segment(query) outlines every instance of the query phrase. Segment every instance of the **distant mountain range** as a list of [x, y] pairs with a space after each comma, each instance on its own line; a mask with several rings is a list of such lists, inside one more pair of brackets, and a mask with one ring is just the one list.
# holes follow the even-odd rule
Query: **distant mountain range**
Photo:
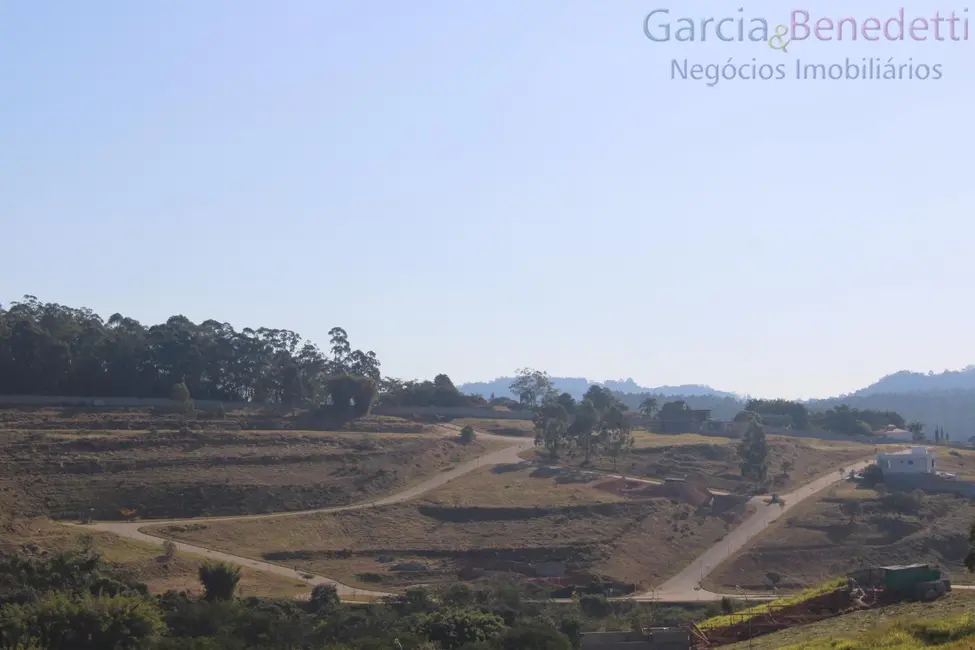
[[[830, 398], [806, 400], [807, 408], [814, 410], [824, 410], [843, 404], [853, 408], [897, 411], [908, 421], [921, 421], [929, 432], [937, 426], [942, 426], [954, 441], [966, 441], [975, 434], [975, 364], [956, 371], [945, 371], [941, 373], [901, 371], [884, 377], [873, 384], [849, 394]], [[554, 377], [553, 382], [557, 390], [580, 398], [591, 385], [598, 384], [624, 395], [623, 401], [631, 408], [637, 408], [642, 398], [640, 394], [651, 393], [667, 398], [671, 397], [685, 400], [691, 408], [711, 409], [714, 419], [730, 419], [744, 406], [745, 397], [697, 384], [674, 386], [645, 387], [638, 384], [632, 379], [598, 382], [583, 378]], [[457, 386], [461, 391], [489, 396], [517, 398], [508, 389], [514, 377], [502, 377], [489, 382], [476, 382]]]
[[[888, 375], [868, 386], [846, 395], [810, 401], [830, 401], [850, 397], [864, 397], [873, 395], [975, 390], [975, 365], [970, 365], [960, 370], [946, 370], [942, 373], [901, 371]], [[741, 398], [739, 394], [715, 389], [707, 385], [695, 384], [650, 387], [639, 385], [631, 378], [616, 380], [597, 381], [578, 377], [553, 377], [552, 381], [559, 392], [567, 392], [577, 399], [583, 395], [591, 385], [600, 385], [622, 394], [641, 394], [650, 393], [669, 396], [722, 397]], [[515, 377], [501, 377], [488, 382], [473, 382], [457, 386], [460, 391], [485, 396], [518, 398], [510, 392], [510, 386]]]
[[[697, 397], [708, 396], [737, 398], [735, 394], [714, 389], [708, 386], [693, 384], [689, 385], [649, 387], [638, 385], [631, 377], [624, 380], [609, 380], [601, 382], [590, 380], [586, 378], [560, 377], [552, 377], [553, 384], [559, 392], [566, 392], [577, 399], [581, 398], [591, 385], [600, 385], [610, 390], [626, 394], [639, 394], [650, 393], [667, 396], [693, 396]], [[458, 385], [460, 392], [478, 394], [487, 398], [491, 396], [518, 399], [510, 390], [510, 384], [516, 379], [513, 377], [501, 377], [489, 382], [475, 382]]]

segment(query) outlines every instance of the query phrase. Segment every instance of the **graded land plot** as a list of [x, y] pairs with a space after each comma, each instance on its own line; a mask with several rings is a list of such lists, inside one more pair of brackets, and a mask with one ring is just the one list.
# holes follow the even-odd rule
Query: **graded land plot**
[[[972, 638], [975, 628], [971, 614], [975, 604], [975, 591], [954, 591], [946, 597], [933, 602], [902, 603], [881, 608], [856, 612], [781, 631], [723, 647], [735, 650], [824, 650], [838, 648], [849, 650], [865, 650], [873, 648], [913, 648], [934, 647], [959, 649], [975, 647]], [[944, 643], [952, 638], [957, 644]]]
[[[709, 488], [730, 491], [746, 490], [752, 486], [741, 475], [736, 439], [687, 434], [667, 435], [636, 431], [634, 435], [634, 447], [626, 457], [619, 459], [615, 467], [612, 458], [598, 456], [591, 461], [589, 468], [634, 477], [662, 480], [668, 478], [682, 478], [694, 475], [703, 475]], [[782, 436], [768, 436], [772, 488], [783, 492], [799, 487], [844, 465], [870, 456], [876, 448], [853, 442], [838, 442]], [[536, 448], [522, 455], [527, 458], [535, 459], [539, 462], [549, 462], [548, 455]], [[563, 466], [578, 467], [582, 461], [581, 456], [570, 457], [565, 455], [557, 462]]]
[[920, 563], [933, 563], [945, 568], [953, 579], [959, 582], [970, 582], [963, 561], [968, 549], [968, 532], [975, 518], [975, 504], [964, 498], [949, 494], [927, 494], [920, 492], [885, 492], [859, 487], [852, 482], [845, 481], [828, 489], [819, 496], [796, 506], [756, 538], [750, 547], [719, 567], [704, 583], [706, 589], [726, 593], [739, 585], [745, 589], [767, 591], [769, 572], [781, 575], [780, 587], [789, 589], [805, 587], [863, 567]]
[[726, 445], [733, 444], [735, 440], [727, 437], [711, 436], [693, 433], [677, 434], [661, 434], [653, 433], [643, 430], [634, 430], [632, 434], [634, 442], [633, 449], [660, 448], [688, 445]]
[[[498, 472], [478, 472], [431, 493], [420, 501], [347, 512], [300, 515], [275, 520], [262, 519], [153, 526], [144, 531], [201, 546], [303, 569], [357, 587], [397, 591], [414, 584], [431, 585], [476, 579], [493, 572], [504, 572], [529, 578], [562, 577], [581, 585], [597, 578], [646, 588], [661, 583], [722, 537], [748, 513], [744, 501], [719, 512], [694, 507], [677, 499], [653, 498], [629, 501], [585, 485], [560, 486], [554, 478], [532, 477], [529, 468]], [[485, 491], [503, 481], [505, 485], [522, 484], [526, 489], [507, 494], [502, 490]], [[486, 490], [465, 502], [463, 480], [469, 478], [471, 490]], [[531, 499], [527, 489], [538, 481], [540, 498]]]
[[474, 506], [497, 507], [509, 506], [520, 507], [556, 507], [598, 503], [620, 502], [625, 499], [597, 488], [596, 484], [605, 479], [576, 471], [559, 468], [540, 467], [528, 462], [477, 469], [424, 495], [419, 499], [424, 503], [454, 507], [467, 507]]
[[462, 428], [466, 426], [470, 426], [477, 430], [492, 434], [519, 437], [534, 437], [534, 423], [530, 420], [524, 420], [493, 418], [458, 418], [450, 421], [451, 425]]
[[954, 449], [943, 447], [933, 446], [932, 449], [937, 455], [937, 470], [941, 471], [956, 474], [958, 479], [971, 481], [975, 479], [975, 451], [964, 449]]
[[[312, 509], [343, 505], [390, 494], [503, 445], [501, 441], [485, 439], [462, 445], [455, 433], [398, 420], [362, 418], [350, 424], [360, 431], [340, 432], [300, 430], [241, 430], [225, 427], [223, 423], [193, 421], [176, 426], [165, 414], [157, 418], [148, 412], [92, 413], [38, 409], [27, 413], [8, 410], [0, 412], [6, 419], [0, 427], [0, 505], [6, 502], [10, 515], [77, 519], [89, 516], [95, 519], [164, 518], [254, 514]], [[149, 429], [69, 427], [83, 419], [88, 425], [149, 426]], [[39, 428], [13, 428], [25, 425]]]
[[[152, 593], [162, 593], [170, 589], [202, 594], [202, 589], [198, 577], [198, 570], [205, 558], [181, 552], [168, 559], [160, 546], [123, 538], [107, 533], [65, 526], [44, 518], [14, 520], [0, 520], [0, 552], [14, 552], [28, 545], [43, 551], [54, 552], [78, 548], [84, 537], [90, 536], [93, 550], [99, 552], [106, 561], [133, 579], [146, 584]], [[303, 582], [243, 567], [241, 571], [241, 579], [238, 593], [243, 596], [288, 597], [307, 597], [312, 588]]]

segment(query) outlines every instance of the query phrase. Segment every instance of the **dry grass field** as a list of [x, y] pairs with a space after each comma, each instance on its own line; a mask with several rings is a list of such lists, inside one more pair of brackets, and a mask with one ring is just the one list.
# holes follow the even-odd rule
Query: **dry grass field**
[[674, 435], [651, 433], [644, 430], [636, 430], [632, 433], [634, 440], [634, 449], [662, 448], [691, 445], [731, 445], [736, 441], [726, 437], [709, 436], [693, 433], [689, 433]]
[[556, 507], [600, 503], [620, 502], [624, 499], [593, 487], [593, 483], [598, 477], [584, 476], [577, 472], [537, 467], [527, 462], [522, 464], [479, 469], [422, 496], [420, 500], [425, 503], [455, 507], [481, 506], [486, 507], [534, 507]]
[[388, 418], [358, 420], [354, 425], [365, 431], [335, 432], [278, 429], [250, 430], [233, 429], [233, 422], [193, 421], [191, 426], [145, 412], [72, 413], [39, 410], [27, 412], [0, 410], [0, 503], [5, 493], [16, 515], [76, 519], [89, 512], [97, 519], [162, 518], [263, 513], [309, 509], [348, 504], [389, 494], [500, 445], [495, 441], [477, 441], [468, 445], [461, 444], [454, 433]]
[[[395, 418], [373, 417], [356, 420], [343, 432], [302, 430], [300, 417], [253, 411], [232, 412], [218, 419], [186, 419], [179, 415], [146, 409], [5, 408], [0, 409], [0, 549], [13, 550], [30, 543], [46, 551], [66, 548], [76, 544], [85, 531], [61, 526], [46, 517], [76, 519], [84, 513], [107, 519], [192, 516], [214, 514], [245, 514], [340, 505], [395, 492], [504, 444], [484, 439], [469, 445], [460, 444], [455, 433]], [[93, 545], [110, 561], [159, 592], [171, 588], [198, 590], [197, 569], [202, 558], [182, 553], [166, 561], [160, 547], [95, 532]], [[310, 587], [281, 577], [243, 569], [243, 594], [277, 596], [307, 595]]]
[[821, 497], [798, 505], [757, 538], [750, 548], [717, 569], [705, 583], [706, 588], [726, 592], [737, 584], [747, 589], [767, 590], [766, 573], [774, 572], [783, 576], [782, 585], [788, 588], [804, 587], [864, 566], [933, 562], [945, 567], [956, 582], [972, 582], [962, 563], [967, 550], [969, 528], [975, 520], [975, 503], [953, 495], [920, 495], [905, 493], [881, 494], [874, 490], [857, 488], [853, 483], [844, 482], [823, 493]]
[[532, 563], [561, 563], [571, 575], [593, 575], [646, 586], [657, 585], [725, 535], [741, 517], [744, 510], [719, 514], [695, 510], [686, 504], [661, 498], [629, 502], [608, 492], [594, 488], [591, 480], [573, 471], [514, 465], [480, 469], [443, 486], [412, 502], [355, 512], [304, 515], [274, 520], [254, 520], [161, 526], [145, 530], [202, 546], [302, 568], [358, 587], [397, 590], [412, 584], [432, 584], [472, 579], [491, 571], [506, 571], [530, 575]]
[[937, 455], [937, 470], [956, 474], [959, 479], [968, 480], [975, 480], [975, 451], [964, 449], [952, 449], [941, 447], [934, 447]]

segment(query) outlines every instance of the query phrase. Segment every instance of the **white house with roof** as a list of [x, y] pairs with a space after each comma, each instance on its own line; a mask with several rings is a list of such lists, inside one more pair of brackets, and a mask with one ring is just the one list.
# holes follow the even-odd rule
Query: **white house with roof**
[[884, 474], [937, 474], [936, 455], [932, 450], [926, 447], [911, 447], [909, 450], [891, 453], [878, 453], [876, 457], [876, 464]]
[[883, 437], [891, 440], [907, 442], [911, 441], [913, 438], [913, 432], [892, 425], [888, 425], [886, 428], [875, 430], [872, 435], [879, 437]]

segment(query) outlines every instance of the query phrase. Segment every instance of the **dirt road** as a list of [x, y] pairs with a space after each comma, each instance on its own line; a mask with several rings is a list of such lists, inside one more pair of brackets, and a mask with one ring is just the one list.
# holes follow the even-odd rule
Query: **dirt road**
[[[782, 497], [785, 506], [766, 504], [767, 497], [752, 498], [756, 511], [724, 538], [673, 577], [652, 591], [633, 595], [632, 599], [643, 602], [689, 602], [721, 599], [722, 595], [703, 590], [699, 585], [707, 575], [732, 554], [745, 546], [780, 516], [803, 500], [842, 479], [839, 471], [813, 481]], [[252, 518], [284, 518], [316, 513], [338, 512], [362, 509], [408, 501], [481, 467], [523, 462], [519, 455], [534, 446], [532, 438], [514, 438], [478, 432], [478, 438], [512, 443], [504, 448], [460, 465], [399, 493], [368, 503], [312, 510], [255, 515], [132, 522], [100, 522], [89, 524], [64, 524], [107, 532], [161, 546], [165, 540], [140, 530], [177, 523], [238, 520]], [[304, 577], [310, 574], [280, 565], [247, 558], [177, 541], [177, 550], [283, 576], [312, 585], [333, 584], [341, 597], [347, 599], [385, 597], [388, 593], [358, 589], [322, 576]], [[843, 468], [843, 476], [853, 469], [860, 470], [873, 460], [868, 459]]]
[[[523, 462], [519, 454], [534, 446], [533, 438], [515, 438], [478, 432], [478, 439], [507, 443], [508, 446], [457, 466], [419, 484], [387, 497], [370, 502], [352, 505], [301, 511], [254, 515], [142, 521], [136, 522], [99, 522], [88, 524], [64, 524], [83, 528], [114, 533], [120, 536], [158, 545], [162, 545], [166, 539], [145, 533], [141, 529], [178, 523], [192, 523], [239, 520], [253, 518], [282, 518], [311, 514], [350, 511], [397, 503], [410, 500], [443, 485], [480, 467]], [[283, 576], [312, 585], [325, 584], [335, 585], [340, 597], [353, 599], [358, 598], [377, 598], [391, 595], [383, 592], [358, 589], [321, 576], [304, 577], [307, 573], [276, 564], [251, 559], [181, 542], [175, 542], [178, 550], [216, 560]]]
[[[636, 601], [686, 602], [720, 600], [724, 595], [704, 590], [699, 586], [706, 576], [734, 553], [741, 549], [771, 524], [797, 504], [839, 481], [852, 470], [861, 470], [873, 461], [872, 457], [847, 466], [828, 475], [819, 478], [787, 494], [780, 495], [784, 505], [766, 503], [769, 497], [756, 497], [749, 502], [756, 508], [755, 513], [746, 519], [722, 540], [713, 546], [677, 574], [652, 591], [633, 596]], [[740, 595], [727, 594], [735, 599]]]

